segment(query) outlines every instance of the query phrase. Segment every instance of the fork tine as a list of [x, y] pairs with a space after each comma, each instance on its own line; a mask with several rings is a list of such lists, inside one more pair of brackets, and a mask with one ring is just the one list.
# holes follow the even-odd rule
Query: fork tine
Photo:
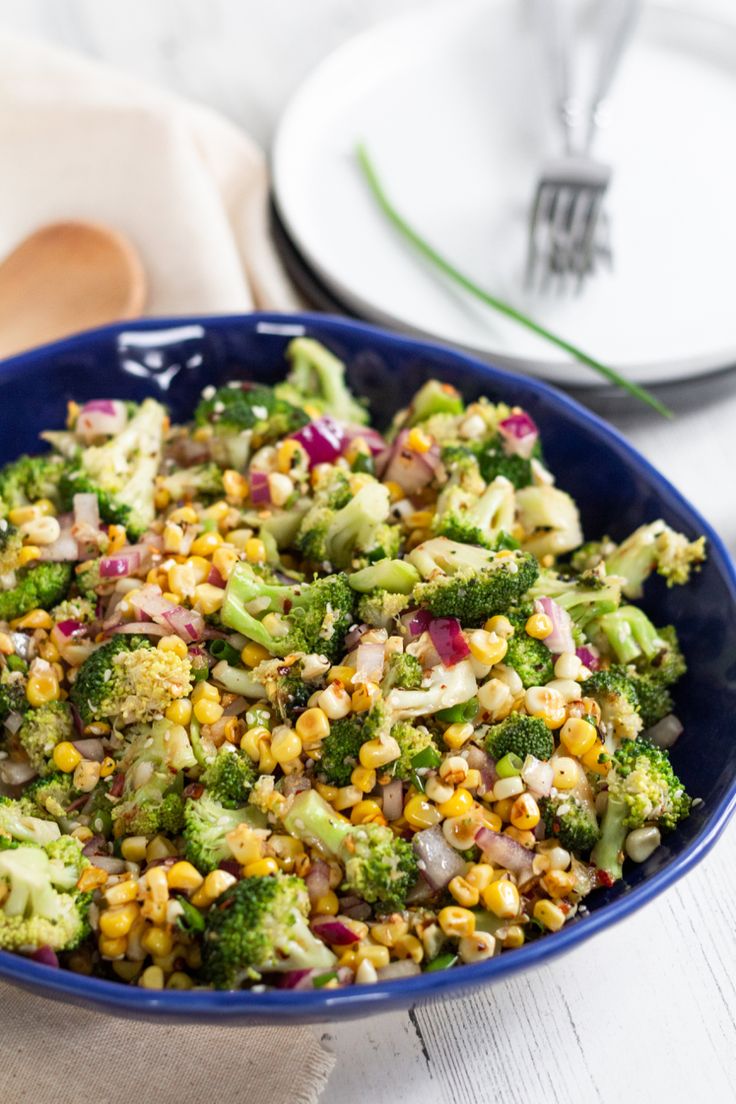
[[594, 268], [595, 237], [603, 200], [604, 190], [599, 188], [591, 191], [590, 202], [587, 211], [587, 217], [583, 225], [576, 256], [577, 287], [580, 292], [586, 274]]
[[533, 287], [536, 270], [545, 262], [540, 250], [539, 240], [548, 219], [548, 210], [550, 198], [548, 183], [543, 179], [539, 179], [529, 219], [527, 258], [525, 272], [525, 285], [529, 288]]
[[577, 278], [576, 287], [579, 292], [584, 277], [587, 273], [590, 259], [587, 255], [586, 245], [588, 240], [587, 236], [591, 227], [591, 219], [594, 227], [594, 206], [596, 201], [595, 190], [589, 187], [583, 187], [579, 191], [571, 226], [571, 235], [568, 267], [571, 274]]

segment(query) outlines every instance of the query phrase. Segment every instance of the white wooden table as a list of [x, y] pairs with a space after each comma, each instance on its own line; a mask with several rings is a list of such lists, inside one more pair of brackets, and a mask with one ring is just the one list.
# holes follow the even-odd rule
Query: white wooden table
[[[558, 962], [463, 999], [368, 1020], [313, 1029], [338, 1058], [323, 1104], [369, 1101], [373, 1104], [480, 1104], [497, 1100], [503, 1104], [572, 1104], [706, 1100], [718, 1104], [736, 1100], [736, 909], [733, 889], [736, 864], [736, 825], [731, 826], [712, 855], [687, 879], [642, 912]], [[126, 0], [115, 4], [92, 0], [0, 0], [0, 26], [44, 37], [125, 68], [220, 109], [265, 144], [290, 93], [316, 61], [346, 37], [385, 16], [420, 5], [422, 0], [187, 0]], [[642, 412], [625, 412], [616, 401], [605, 404], [605, 413], [701, 508], [736, 552], [736, 512], [731, 507], [736, 454], [736, 379], [728, 377], [666, 396], [679, 410], [674, 425]]]

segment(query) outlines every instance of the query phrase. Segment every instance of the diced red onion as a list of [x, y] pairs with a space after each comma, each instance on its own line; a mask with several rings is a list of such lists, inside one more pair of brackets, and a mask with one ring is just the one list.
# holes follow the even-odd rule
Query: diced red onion
[[105, 752], [101, 741], [97, 738], [82, 738], [84, 739], [71, 741], [85, 759], [101, 762], [105, 759]]
[[494, 760], [485, 751], [473, 744], [469, 744], [463, 752], [470, 768], [478, 770], [481, 777], [481, 782], [477, 789], [478, 796], [483, 796], [491, 791], [498, 777]]
[[590, 671], [597, 671], [600, 667], [600, 658], [597, 650], [591, 645], [584, 645], [576, 649], [575, 654]]
[[231, 703], [225, 707], [223, 715], [227, 717], [237, 716], [248, 710], [250, 704], [244, 697], [238, 696]]
[[440, 450], [435, 441], [427, 452], [421, 453], [407, 447], [409, 430], [404, 429], [397, 435], [380, 476], [384, 482], [395, 482], [409, 495], [414, 494], [429, 484], [437, 472], [440, 461]]
[[522, 412], [511, 415], [502, 421], [498, 425], [499, 432], [504, 439], [507, 453], [521, 456], [525, 459], [529, 459], [539, 436], [538, 428], [528, 413]]
[[663, 749], [669, 749], [676, 743], [683, 731], [683, 726], [679, 719], [674, 714], [669, 714], [653, 725], [643, 734], [657, 746]]
[[360, 937], [347, 925], [338, 918], [331, 916], [311, 922], [311, 927], [313, 932], [327, 943], [331, 945], [346, 946], [360, 941]]
[[370, 627], [366, 624], [359, 624], [351, 627], [345, 637], [344, 644], [346, 651], [351, 651], [359, 642], [361, 638]]
[[491, 863], [509, 870], [516, 878], [519, 885], [523, 885], [533, 877], [532, 859], [530, 852], [519, 843], [508, 836], [496, 832], [486, 827], [481, 827], [476, 834], [475, 841], [485, 856]]
[[354, 979], [354, 971], [349, 967], [343, 966], [337, 968], [337, 981], [342, 986], [351, 984]]
[[74, 619], [67, 619], [56, 624], [56, 627], [61, 635], [66, 638], [70, 638], [79, 633], [85, 631], [85, 627], [82, 622]]
[[452, 878], [462, 873], [465, 868], [465, 860], [446, 840], [440, 826], [434, 825], [415, 834], [412, 841], [422, 875], [429, 885], [435, 890], [443, 889], [448, 885]]
[[224, 589], [226, 585], [226, 581], [222, 576], [218, 569], [213, 565], [210, 570], [206, 580], [208, 584]]
[[366, 902], [362, 901], [348, 908], [342, 906], [341, 913], [351, 919], [362, 921], [368, 920], [372, 913], [372, 906]]
[[554, 777], [554, 768], [552, 764], [529, 756], [522, 769], [521, 776], [530, 792], [536, 797], [543, 797], [548, 796], [552, 788]]
[[382, 675], [384, 663], [384, 645], [380, 643], [360, 643], [357, 649], [356, 658], [356, 678], [358, 682], [368, 680], [379, 683]]
[[4, 723], [9, 732], [14, 735], [20, 728], [23, 722], [23, 718], [21, 713], [13, 711], [6, 716]]
[[289, 971], [281, 976], [278, 983], [278, 988], [282, 989], [297, 990], [305, 990], [313, 988], [312, 979], [315, 972], [312, 968], [302, 969]]
[[125, 782], [125, 773], [117, 773], [114, 777], [109, 790], [109, 796], [114, 797], [120, 797], [123, 793]]
[[331, 463], [341, 455], [346, 443], [345, 427], [330, 416], [325, 415], [314, 420], [290, 436], [301, 444], [307, 453], [310, 468], [321, 463]]
[[326, 895], [330, 888], [330, 875], [329, 868], [326, 863], [321, 860], [315, 860], [304, 880], [305, 880], [311, 903], [313, 903]]
[[83, 845], [83, 854], [88, 857], [94, 855], [107, 853], [107, 842], [104, 836], [100, 835], [94, 835]]
[[464, 636], [460, 622], [455, 618], [435, 618], [430, 620], [428, 628], [429, 635], [443, 665], [447, 667], [452, 667], [470, 655], [470, 650]]
[[26, 761], [18, 761], [10, 759], [0, 760], [0, 778], [6, 785], [15, 786], [23, 785], [36, 775], [36, 770]]
[[125, 404], [117, 400], [111, 400], [100, 399], [90, 401], [84, 404], [77, 418], [75, 426], [75, 432], [88, 442], [100, 436], [113, 436], [121, 432], [127, 423], [128, 417]]
[[136, 599], [136, 606], [139, 611], [150, 617], [158, 624], [166, 626], [187, 643], [201, 639], [205, 626], [204, 619], [200, 613], [174, 604], [163, 597], [159, 587], [148, 583], [140, 592]]
[[401, 817], [403, 810], [403, 787], [401, 779], [395, 779], [382, 786], [382, 809], [384, 817], [389, 821], [393, 821], [397, 820]]
[[542, 597], [534, 601], [535, 612], [546, 614], [552, 622], [552, 631], [543, 641], [548, 650], [556, 655], [575, 652], [575, 645], [572, 630], [572, 620], [568, 612], [553, 600], [547, 597]]
[[421, 969], [419, 965], [410, 959], [403, 959], [405, 960], [391, 962], [387, 965], [379, 968], [376, 972], [379, 980], [384, 981], [395, 980], [415, 976], [421, 974]]
[[233, 859], [222, 859], [218, 865], [218, 868], [226, 872], [239, 879], [242, 875], [242, 868], [240, 864]]
[[139, 569], [147, 552], [146, 548], [139, 546], [132, 546], [122, 549], [113, 555], [102, 557], [99, 564], [100, 576], [104, 578], [117, 578], [129, 576]]
[[114, 875], [125, 872], [126, 868], [126, 864], [124, 860], [112, 856], [102, 855], [94, 855], [93, 865], [105, 871], [109, 874]]
[[59, 968], [60, 964], [57, 956], [53, 949], [48, 945], [44, 945], [31, 953], [30, 958], [34, 961], [53, 968]]
[[116, 634], [144, 634], [152, 636], [164, 636], [169, 635], [169, 630], [167, 626], [157, 624], [151, 621], [116, 623], [108, 626], [105, 630], [104, 635], [108, 636]]
[[249, 476], [249, 493], [251, 501], [254, 505], [265, 505], [271, 503], [268, 474], [259, 470], [251, 469]]
[[362, 439], [366, 444], [373, 455], [376, 456], [386, 451], [387, 446], [385, 440], [376, 430], [369, 427], [350, 424], [344, 424], [342, 427], [347, 444], [358, 438]]
[[400, 619], [402, 625], [410, 636], [419, 636], [424, 632], [428, 631], [429, 624], [432, 619], [430, 611], [422, 609], [416, 609], [403, 614]]

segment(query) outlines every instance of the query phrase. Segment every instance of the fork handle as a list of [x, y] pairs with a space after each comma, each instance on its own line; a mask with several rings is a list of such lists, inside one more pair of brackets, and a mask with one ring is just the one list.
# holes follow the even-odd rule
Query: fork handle
[[601, 115], [622, 57], [635, 29], [642, 7], [641, 0], [609, 0], [603, 7], [611, 14], [600, 35], [602, 43], [596, 80], [586, 117], [586, 130], [583, 141], [583, 151], [589, 151], [601, 120]]

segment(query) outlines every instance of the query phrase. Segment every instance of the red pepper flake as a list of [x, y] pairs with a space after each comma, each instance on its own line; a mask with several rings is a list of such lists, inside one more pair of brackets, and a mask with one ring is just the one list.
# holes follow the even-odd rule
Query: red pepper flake
[[615, 883], [615, 879], [611, 874], [606, 871], [598, 869], [596, 873], [597, 880], [599, 885], [608, 888], [612, 887]]

